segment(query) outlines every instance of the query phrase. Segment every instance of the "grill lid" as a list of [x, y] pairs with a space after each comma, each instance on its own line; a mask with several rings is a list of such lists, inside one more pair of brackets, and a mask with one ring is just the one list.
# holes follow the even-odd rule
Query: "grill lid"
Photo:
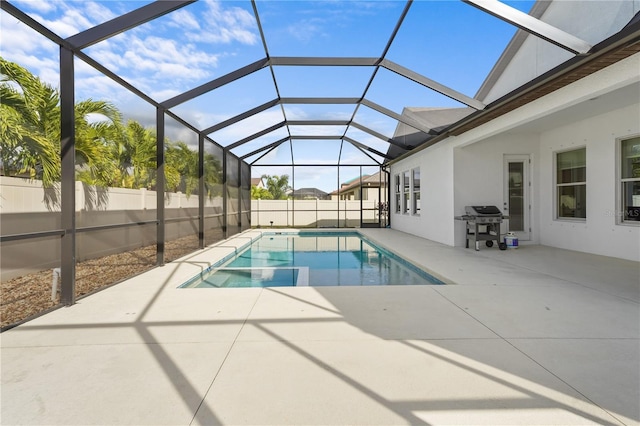
[[466, 210], [467, 214], [479, 216], [501, 216], [502, 214], [500, 210], [495, 206], [467, 206]]

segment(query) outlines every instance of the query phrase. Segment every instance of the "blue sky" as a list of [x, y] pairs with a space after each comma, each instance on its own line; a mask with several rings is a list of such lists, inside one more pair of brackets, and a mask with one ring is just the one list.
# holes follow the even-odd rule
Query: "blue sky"
[[[85, 49], [85, 53], [156, 100], [163, 101], [266, 56], [250, 1], [200, 1]], [[515, 28], [462, 2], [422, 0], [413, 3], [386, 57], [390, 60], [469, 96], [473, 96], [514, 33]], [[257, 6], [270, 56], [333, 56], [380, 57], [405, 5], [403, 1], [258, 1]], [[197, 127], [205, 128], [278, 97], [268, 68], [174, 108], [174, 112]], [[13, 4], [64, 38], [150, 3], [141, 1], [96, 1], [12, 0]], [[327, 96], [360, 97], [373, 71], [370, 67], [274, 67], [280, 95], [286, 97]], [[22, 65], [45, 81], [58, 87], [58, 46], [2, 11], [2, 57]], [[462, 105], [382, 68], [367, 93], [366, 98], [398, 113], [406, 106], [454, 107]], [[155, 109], [82, 62], [76, 60], [76, 100], [88, 98], [110, 100], [128, 117], [149, 124], [155, 120]], [[218, 142], [227, 145], [283, 120], [282, 107], [278, 106], [209, 136]], [[356, 105], [284, 105], [286, 119], [350, 119]], [[296, 162], [335, 163], [340, 142], [328, 141], [299, 142], [293, 144]], [[317, 187], [326, 191], [336, 189], [336, 172], [296, 169], [296, 187]], [[396, 122], [370, 108], [360, 107], [355, 120], [389, 137], [393, 136]], [[288, 134], [284, 128], [237, 149], [239, 155], [250, 152], [263, 143], [272, 143]], [[387, 143], [361, 131], [351, 130], [347, 135], [386, 153]], [[169, 119], [168, 132], [172, 138], [194, 144], [196, 135]], [[292, 147], [286, 144], [261, 160], [261, 164], [290, 162]], [[347, 164], [371, 160], [349, 145], [343, 150], [341, 160]], [[344, 129], [319, 127], [312, 129], [291, 129], [292, 134], [308, 133], [332, 135], [344, 133]], [[504, 1], [522, 11], [529, 11], [534, 1]], [[289, 169], [268, 168], [263, 172], [272, 174], [288, 173]], [[263, 173], [256, 166], [254, 174]]]

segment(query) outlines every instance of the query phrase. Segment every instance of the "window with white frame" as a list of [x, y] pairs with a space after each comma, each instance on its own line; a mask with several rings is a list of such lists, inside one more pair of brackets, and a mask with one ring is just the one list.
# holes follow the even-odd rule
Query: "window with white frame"
[[633, 138], [620, 141], [620, 165], [619, 169], [620, 173], [619, 177], [620, 187], [621, 220], [624, 222], [634, 222], [640, 224], [640, 137]]
[[412, 214], [416, 215], [420, 215], [420, 168], [416, 168], [412, 170], [412, 191], [413, 195], [412, 204]]
[[408, 170], [403, 173], [403, 191], [404, 195], [403, 200], [403, 208], [402, 210], [404, 214], [408, 214], [410, 210], [410, 196], [411, 198], [410, 174]]
[[401, 175], [397, 174], [394, 176], [395, 184], [395, 210], [396, 214], [401, 212], [401, 189], [400, 176]]
[[557, 206], [556, 217], [559, 219], [586, 219], [586, 148], [556, 153], [556, 202]]

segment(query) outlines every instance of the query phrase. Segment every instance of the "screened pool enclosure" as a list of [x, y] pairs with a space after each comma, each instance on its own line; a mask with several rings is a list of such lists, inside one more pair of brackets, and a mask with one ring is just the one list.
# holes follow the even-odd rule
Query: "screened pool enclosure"
[[[484, 82], [508, 44], [516, 42], [518, 34], [530, 33], [544, 40], [548, 49], [562, 50], [568, 58], [588, 52], [591, 45], [534, 17], [534, 1], [367, 2], [179, 1], [14, 2], [2, 0], [3, 92], [15, 95], [5, 106], [13, 114], [2, 143], [2, 234], [3, 328], [56, 306], [73, 304], [79, 297], [256, 226], [306, 226], [329, 227], [387, 226], [390, 192], [389, 163], [436, 142], [492, 109], [502, 108], [504, 103], [480, 101]], [[319, 189], [328, 195], [326, 201], [290, 198], [285, 208], [262, 205], [260, 215], [252, 216], [251, 181], [266, 176], [288, 176], [288, 190]], [[446, 111], [439, 120], [426, 120], [420, 111]], [[286, 210], [286, 223], [279, 223], [267, 214]], [[315, 220], [301, 219], [312, 211]]]

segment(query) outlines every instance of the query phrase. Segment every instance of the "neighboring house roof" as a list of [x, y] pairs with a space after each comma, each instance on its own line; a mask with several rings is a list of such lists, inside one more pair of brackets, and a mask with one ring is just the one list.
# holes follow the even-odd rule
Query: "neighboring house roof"
[[355, 177], [355, 178], [348, 180], [342, 183], [341, 186], [342, 187], [350, 185], [356, 181], [359, 181], [359, 177]]
[[251, 186], [255, 186], [260, 188], [264, 188], [264, 184], [262, 178], [251, 178]]
[[[381, 172], [376, 173], [371, 175], [362, 176], [362, 186], [370, 187], [375, 188], [380, 186]], [[339, 190], [332, 191], [330, 195], [338, 195], [338, 193], [344, 193], [360, 187], [360, 178], [356, 178], [349, 180], [347, 185], [342, 184]], [[385, 183], [383, 178], [382, 183], [383, 188]]]
[[293, 190], [292, 195], [293, 197], [306, 198], [317, 198], [319, 199], [326, 198], [329, 194], [319, 189], [315, 188], [301, 188], [296, 190]]

